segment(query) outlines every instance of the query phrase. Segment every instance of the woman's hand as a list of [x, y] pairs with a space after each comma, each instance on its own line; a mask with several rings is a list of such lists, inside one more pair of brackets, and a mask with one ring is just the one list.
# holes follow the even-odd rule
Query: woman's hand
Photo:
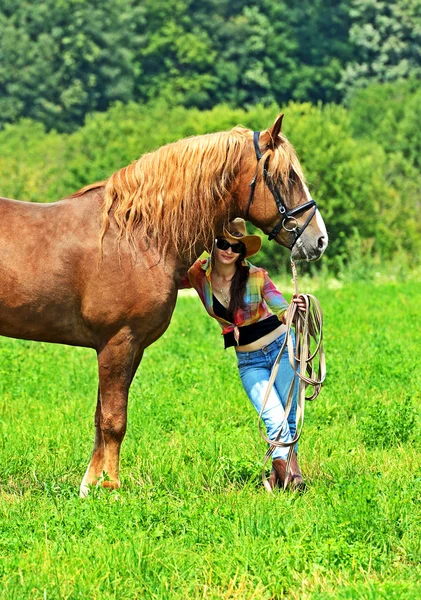
[[[303, 297], [301, 296], [296, 296], [294, 295], [291, 302], [296, 304], [297, 308], [303, 312], [306, 312], [306, 303]], [[282, 316], [282, 323], [286, 325], [287, 319], [287, 311], [285, 311]]]
[[306, 303], [303, 297], [304, 296], [296, 296], [294, 295], [292, 299], [292, 303], [293, 302], [296, 304], [298, 309], [304, 312], [306, 311]]

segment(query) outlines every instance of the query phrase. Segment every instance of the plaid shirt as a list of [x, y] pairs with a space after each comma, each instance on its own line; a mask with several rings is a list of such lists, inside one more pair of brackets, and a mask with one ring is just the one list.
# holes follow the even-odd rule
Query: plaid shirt
[[267, 318], [272, 314], [277, 315], [280, 320], [289, 305], [282, 295], [276, 288], [265, 270], [254, 266], [247, 261], [243, 261], [250, 268], [249, 277], [246, 286], [244, 298], [246, 309], [237, 309], [234, 315], [234, 323], [229, 322], [215, 315], [213, 308], [213, 295], [211, 279], [212, 266], [210, 258], [203, 260], [199, 260], [194, 263], [180, 284], [179, 289], [189, 288], [193, 287], [197, 292], [208, 314], [219, 322], [222, 328], [222, 335], [233, 331], [237, 342], [239, 336], [238, 327], [246, 326]]

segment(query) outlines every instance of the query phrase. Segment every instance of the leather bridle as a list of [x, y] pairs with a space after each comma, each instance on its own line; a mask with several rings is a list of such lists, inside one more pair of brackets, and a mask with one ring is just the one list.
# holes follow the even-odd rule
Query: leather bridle
[[[316, 201], [312, 199], [307, 202], [292, 209], [288, 210], [278, 188], [273, 181], [268, 170], [269, 160], [269, 156], [265, 162], [263, 169], [263, 178], [265, 183], [273, 196], [281, 218], [268, 235], [268, 239], [271, 240], [275, 238], [282, 228], [289, 233], [295, 233], [294, 238], [289, 248], [291, 251], [294, 246], [301, 235], [307, 227], [315, 214], [317, 207]], [[250, 191], [245, 217], [248, 221], [250, 208], [253, 201], [257, 180], [257, 169], [256, 174], [249, 185]], [[259, 163], [262, 157], [259, 145], [259, 140], [260, 132], [256, 130], [253, 134], [253, 141], [257, 162]], [[300, 227], [295, 216], [311, 208], [312, 209], [304, 224]], [[292, 221], [293, 227], [287, 227], [288, 221]]]

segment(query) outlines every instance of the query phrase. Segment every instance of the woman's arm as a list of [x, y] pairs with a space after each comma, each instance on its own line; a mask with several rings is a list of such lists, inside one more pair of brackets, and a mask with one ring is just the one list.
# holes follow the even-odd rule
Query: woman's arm
[[[277, 315], [279, 320], [285, 324], [286, 309], [288, 308], [288, 304], [283, 296], [276, 287], [268, 276], [267, 272], [263, 270], [265, 274], [262, 295], [267, 304], [272, 312]], [[297, 296], [293, 295], [292, 302], [296, 304], [298, 309], [304, 312], [306, 311], [306, 303], [302, 296]]]
[[183, 277], [178, 285], [178, 289], [186, 289], [193, 288], [198, 290], [198, 282], [203, 274], [202, 266], [206, 263], [206, 260], [202, 260], [198, 259], [189, 269]]
[[264, 274], [264, 279], [262, 291], [262, 297], [265, 301], [269, 308], [278, 318], [282, 322], [284, 322], [284, 316], [286, 311], [288, 307], [288, 303], [273, 283], [269, 277], [267, 272], [263, 268], [262, 270]]
[[188, 289], [193, 287], [191, 283], [190, 284], [189, 273], [187, 272], [182, 279], [179, 284], [177, 288], [177, 289], [181, 290], [182, 289]]

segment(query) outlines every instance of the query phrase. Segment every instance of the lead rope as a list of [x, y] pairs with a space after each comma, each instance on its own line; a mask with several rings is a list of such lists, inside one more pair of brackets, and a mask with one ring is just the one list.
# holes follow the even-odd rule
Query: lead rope
[[[323, 316], [319, 301], [312, 294], [299, 294], [298, 287], [297, 273], [295, 264], [291, 259], [291, 265], [295, 291], [294, 295], [303, 297], [306, 305], [306, 310], [302, 311], [298, 309], [295, 303], [291, 302], [286, 312], [285, 324], [287, 329], [284, 342], [275, 360], [258, 419], [258, 424], [261, 437], [268, 443], [269, 447], [264, 458], [262, 474], [263, 484], [268, 491], [273, 492], [265, 473], [265, 466], [277, 447], [289, 448], [286, 467], [286, 474], [284, 484], [284, 490], [288, 486], [290, 479], [290, 464], [294, 448], [301, 436], [304, 423], [305, 400], [313, 401], [319, 394], [326, 375], [326, 365], [323, 347]], [[294, 375], [289, 390], [285, 411], [285, 416], [278, 434], [275, 440], [269, 440], [262, 428], [262, 416], [274, 384], [285, 347], [288, 347], [288, 355], [290, 364], [294, 371]], [[296, 432], [294, 438], [289, 442], [279, 441], [286, 426], [294, 397], [294, 390], [298, 378], [298, 386], [296, 420]], [[306, 390], [308, 386], [312, 387], [312, 394], [306, 397]], [[294, 353], [293, 324], [295, 325], [295, 332], [296, 348]]]

